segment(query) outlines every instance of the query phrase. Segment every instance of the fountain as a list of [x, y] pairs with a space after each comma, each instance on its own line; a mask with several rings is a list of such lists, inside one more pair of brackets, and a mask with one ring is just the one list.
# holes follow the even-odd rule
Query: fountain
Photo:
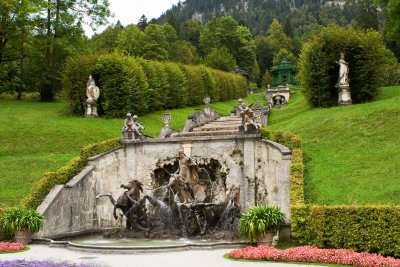
[[106, 236], [122, 236], [132, 238], [143, 238], [170, 239], [198, 237], [204, 239], [217, 239], [232, 240], [238, 238], [236, 231], [237, 218], [240, 212], [240, 187], [232, 184], [227, 190], [224, 179], [224, 174], [220, 172], [221, 165], [215, 160], [211, 160], [209, 165], [198, 165], [196, 161], [204, 164], [204, 160], [195, 157], [191, 158], [186, 156], [183, 150], [180, 150], [178, 159], [172, 164], [164, 164], [160, 161], [152, 176], [154, 188], [150, 193], [141, 197], [139, 193], [143, 192], [142, 184], [136, 180], [129, 181], [127, 185], [120, 186], [128, 191], [124, 191], [116, 202], [110, 194], [100, 194], [95, 198], [108, 197], [114, 207], [114, 216], [117, 220], [116, 209], [120, 210], [126, 221], [126, 229], [116, 229]]
[[[240, 117], [236, 115], [214, 119], [208, 122], [198, 118], [216, 113], [211, 110], [197, 118], [193, 116], [188, 119], [188, 132], [166, 134], [161, 138], [151, 139], [140, 132], [143, 128], [131, 114], [127, 114], [122, 132], [121, 147], [88, 159], [88, 165], [65, 185], [56, 185], [37, 209], [46, 217], [46, 223], [36, 237], [45, 240], [61, 240], [49, 242], [51, 246], [61, 245], [82, 250], [89, 249], [100, 249], [124, 251], [148, 251], [150, 246], [152, 251], [192, 247], [205, 248], [235, 246], [242, 246], [237, 227], [240, 213], [255, 205], [266, 204], [279, 206], [287, 215], [288, 223], [290, 219], [289, 206], [290, 150], [274, 142], [262, 140], [258, 132], [257, 120], [249, 110], [248, 115]], [[170, 117], [165, 113], [163, 120], [167, 128]]]

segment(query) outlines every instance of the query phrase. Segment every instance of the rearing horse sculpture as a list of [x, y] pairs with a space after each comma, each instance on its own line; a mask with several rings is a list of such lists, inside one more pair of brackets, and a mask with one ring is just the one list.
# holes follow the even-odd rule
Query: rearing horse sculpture
[[140, 194], [143, 190], [142, 183], [137, 180], [130, 180], [127, 185], [120, 185], [121, 188], [128, 189], [115, 201], [111, 194], [103, 194], [96, 196], [97, 199], [103, 196], [107, 196], [110, 200], [114, 207], [113, 214], [115, 219], [119, 219], [115, 211], [119, 208], [127, 218], [127, 229], [135, 229], [144, 231], [148, 231], [150, 229], [147, 220], [147, 216], [145, 204], [147, 197], [140, 198]]

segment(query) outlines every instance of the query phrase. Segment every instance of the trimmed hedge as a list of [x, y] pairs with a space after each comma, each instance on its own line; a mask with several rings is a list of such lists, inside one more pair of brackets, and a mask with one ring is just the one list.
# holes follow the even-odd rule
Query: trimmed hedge
[[292, 153], [290, 172], [291, 230], [294, 241], [301, 245], [309, 245], [327, 248], [345, 248], [357, 251], [364, 251], [373, 253], [377, 253], [388, 256], [400, 257], [400, 206], [388, 206], [379, 205], [358, 206], [354, 205], [344, 206], [325, 206], [305, 204], [304, 195], [304, 167], [300, 137], [289, 132], [273, 131], [262, 127], [261, 131], [262, 137], [282, 144], [290, 148]]
[[358, 251], [365, 251], [390, 256], [400, 257], [400, 207], [388, 206], [329, 206], [307, 205], [300, 205], [291, 207], [292, 219], [292, 234], [299, 244], [315, 245], [319, 247], [338, 248], [346, 248]]
[[30, 208], [35, 209], [40, 205], [51, 190], [54, 186], [67, 183], [69, 181], [83, 169], [87, 164], [88, 158], [108, 151], [114, 148], [120, 147], [119, 139], [105, 141], [97, 144], [92, 144], [85, 147], [81, 149], [81, 156], [75, 158], [70, 161], [64, 166], [55, 172], [49, 172], [45, 173], [41, 179], [35, 184], [31, 192], [27, 197], [22, 200], [21, 205], [26, 208]]
[[202, 66], [189, 66], [178, 63], [151, 61], [114, 53], [110, 54], [95, 55], [91, 54], [81, 55], [77, 58], [70, 58], [65, 65], [62, 75], [63, 93], [69, 101], [68, 108], [71, 114], [83, 115], [86, 103], [86, 83], [91, 73], [101, 91], [98, 103], [98, 114], [110, 117], [124, 117], [127, 112], [141, 115], [158, 110], [184, 107], [188, 105], [201, 105], [204, 97], [207, 93], [213, 101], [235, 99], [246, 96], [246, 80], [242, 75], [218, 71]]

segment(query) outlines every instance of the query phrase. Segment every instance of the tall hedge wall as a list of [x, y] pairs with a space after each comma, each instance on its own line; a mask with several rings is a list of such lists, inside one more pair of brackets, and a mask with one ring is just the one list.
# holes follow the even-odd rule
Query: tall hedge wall
[[291, 224], [293, 237], [301, 244], [312, 245], [320, 247], [339, 248], [346, 248], [358, 251], [364, 251], [391, 256], [400, 257], [400, 207], [392, 206], [329, 206], [307, 205], [299, 205], [291, 207], [292, 220]]
[[291, 229], [293, 240], [299, 244], [304, 245], [310, 245], [328, 248], [345, 248], [357, 251], [365, 251], [390, 256], [400, 257], [400, 206], [380, 205], [374, 205], [358, 206], [354, 205], [330, 206], [325, 206], [306, 204], [304, 197], [304, 168], [300, 137], [289, 132], [273, 131], [263, 128], [261, 132], [263, 138], [278, 142], [290, 148], [292, 152], [292, 156], [290, 168], [290, 175]]
[[98, 110], [99, 114], [111, 117], [122, 117], [128, 112], [136, 114], [143, 114], [159, 110], [202, 104], [203, 99], [206, 94], [210, 95], [212, 101], [240, 98], [246, 96], [246, 80], [240, 75], [218, 71], [202, 66], [189, 66], [178, 63], [150, 61], [114, 53], [110, 54], [94, 55], [90, 54], [68, 59], [62, 74], [63, 93], [69, 101], [68, 109], [72, 114], [83, 115], [86, 101], [86, 82], [91, 73], [101, 91], [98, 102], [99, 106]]

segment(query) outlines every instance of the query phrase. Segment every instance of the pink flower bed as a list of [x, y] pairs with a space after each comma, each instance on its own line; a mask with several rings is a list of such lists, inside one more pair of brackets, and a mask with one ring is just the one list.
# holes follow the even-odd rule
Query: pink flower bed
[[18, 243], [0, 242], [0, 253], [2, 252], [6, 252], [19, 251], [24, 249], [24, 245], [19, 243]]
[[359, 253], [345, 249], [321, 249], [311, 246], [307, 246], [291, 248], [284, 250], [277, 249], [273, 247], [263, 246], [256, 247], [246, 247], [242, 249], [233, 250], [229, 253], [229, 257], [237, 259], [256, 260], [282, 261], [289, 262], [298, 262], [321, 263], [339, 264], [363, 267], [374, 267], [378, 266], [383, 267], [400, 267], [400, 260], [390, 257], [386, 257], [376, 254], [370, 254], [365, 252]]

